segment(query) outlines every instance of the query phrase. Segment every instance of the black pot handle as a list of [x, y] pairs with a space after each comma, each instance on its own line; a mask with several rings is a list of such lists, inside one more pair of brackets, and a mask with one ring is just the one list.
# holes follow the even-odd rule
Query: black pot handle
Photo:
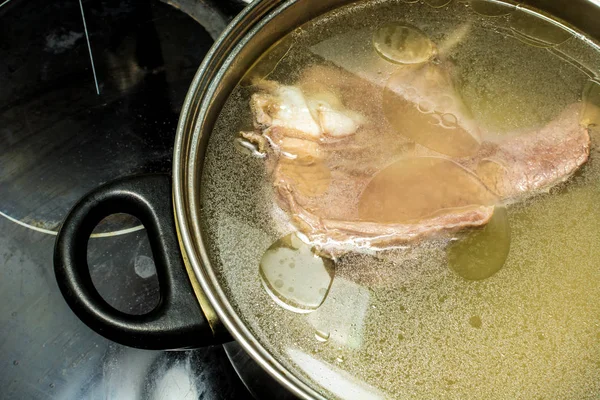
[[[58, 234], [54, 254], [54, 266], [58, 285], [69, 306], [80, 319], [99, 334], [113, 341], [132, 347], [147, 349], [180, 349], [198, 347], [224, 342], [230, 338], [215, 336], [200, 307], [193, 290], [183, 262], [176, 231], [172, 201], [171, 177], [165, 174], [152, 174], [124, 178], [102, 186], [85, 196], [70, 212]], [[117, 310], [104, 300], [93, 285], [87, 261], [87, 244], [93, 230], [103, 218], [116, 213], [128, 213], [138, 218], [146, 228], [159, 280], [160, 301], [154, 309], [144, 315], [131, 315]]]

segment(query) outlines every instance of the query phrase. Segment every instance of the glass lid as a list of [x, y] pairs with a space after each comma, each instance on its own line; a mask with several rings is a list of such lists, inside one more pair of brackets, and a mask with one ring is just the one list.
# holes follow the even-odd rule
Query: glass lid
[[584, 398], [600, 393], [600, 234], [600, 162], [596, 148], [598, 137], [600, 52], [592, 40], [531, 9], [495, 1], [424, 0], [417, 1], [359, 1], [329, 12], [295, 29], [263, 54], [232, 91], [209, 138], [201, 180], [201, 219], [214, 272], [232, 307], [260, 344], [291, 372], [328, 398]]

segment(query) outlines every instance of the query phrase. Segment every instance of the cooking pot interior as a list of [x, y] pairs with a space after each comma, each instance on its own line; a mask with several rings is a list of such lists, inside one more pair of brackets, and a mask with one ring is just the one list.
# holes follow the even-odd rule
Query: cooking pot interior
[[[576, 3], [544, 2], [543, 11], [526, 4], [491, 1], [428, 1], [416, 2], [392, 1], [267, 1], [255, 3], [240, 15], [201, 68], [189, 94], [179, 128], [175, 160], [176, 211], [187, 256], [218, 315], [239, 342], [266, 369], [300, 397], [356, 398], [581, 397], [600, 392], [600, 369], [596, 366], [600, 318], [600, 275], [593, 261], [600, 256], [600, 230], [596, 229], [599, 167], [594, 153], [599, 92], [600, 55], [595, 40], [597, 7], [585, 0]], [[280, 129], [294, 113], [271, 115], [268, 123], [257, 118], [261, 102], [273, 102], [278, 110], [290, 106], [291, 96], [304, 96], [302, 109], [315, 102], [354, 123], [330, 130], [353, 136], [310, 144], [319, 156], [308, 165], [284, 161], [286, 133], [274, 155], [273, 136], [264, 133], [267, 125]], [[432, 188], [444, 187], [444, 210], [476, 205], [492, 210], [483, 224], [429, 237], [423, 221], [441, 208]], [[411, 107], [427, 109], [426, 100], [435, 106], [424, 114], [439, 113], [442, 127], [461, 134], [448, 142], [431, 133], [405, 127], [424, 123]], [[390, 221], [426, 231], [416, 242], [387, 231], [386, 240], [365, 234], [365, 229], [388, 228]], [[539, 189], [512, 182], [525, 174], [513, 169], [520, 164], [542, 168], [549, 183]], [[539, 161], [540, 149], [566, 148], [566, 140], [551, 142], [558, 132], [573, 132], [572, 152], [546, 150], [547, 159]], [[381, 216], [381, 198], [392, 192], [403, 201]], [[487, 182], [489, 162], [500, 166], [502, 187]], [[281, 195], [281, 181], [296, 194], [293, 207]], [[422, 193], [422, 198], [414, 203], [406, 193]], [[316, 215], [318, 223], [311, 225], [306, 216]], [[355, 185], [334, 186], [342, 179]], [[414, 212], [405, 218], [397, 209]], [[423, 176], [417, 183], [405, 176]], [[434, 99], [449, 98], [450, 106]], [[314, 118], [314, 110], [308, 110], [305, 118]]]

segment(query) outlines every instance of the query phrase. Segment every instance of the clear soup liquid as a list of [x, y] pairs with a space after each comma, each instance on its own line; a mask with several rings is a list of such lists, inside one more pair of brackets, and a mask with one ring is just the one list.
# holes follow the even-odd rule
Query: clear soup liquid
[[[583, 36], [542, 19], [524, 9], [487, 1], [429, 0], [417, 1], [360, 1], [320, 17], [289, 34], [262, 57], [232, 93], [210, 138], [202, 181], [203, 218], [217, 275], [231, 302], [254, 335], [276, 358], [326, 397], [363, 399], [378, 398], [579, 399], [600, 397], [600, 160], [597, 148], [599, 137], [594, 124], [598, 122], [600, 55], [596, 46]], [[252, 129], [253, 119], [249, 104], [256, 80], [267, 79], [293, 86], [307, 67], [332, 65], [381, 86], [381, 94], [364, 101], [375, 101], [385, 114], [384, 90], [402, 63], [419, 63], [431, 56], [433, 42], [440, 57], [450, 61], [457, 90], [485, 139], [492, 141], [545, 125], [571, 104], [580, 103], [582, 124], [590, 125], [591, 149], [589, 161], [566, 182], [526, 200], [501, 205], [487, 227], [458, 235], [454, 241], [425, 240], [417, 244], [371, 253], [348, 252], [334, 260], [319, 257], [295, 235], [274, 197], [268, 162], [240, 144], [239, 131]]]

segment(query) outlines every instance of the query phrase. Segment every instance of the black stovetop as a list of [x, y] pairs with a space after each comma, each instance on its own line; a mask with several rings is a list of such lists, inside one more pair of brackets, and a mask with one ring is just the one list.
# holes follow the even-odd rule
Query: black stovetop
[[[108, 0], [70, 1], [18, 0], [0, 1], [0, 383], [2, 398], [29, 399], [238, 399], [251, 398], [220, 346], [185, 352], [162, 352], [135, 350], [109, 342], [86, 327], [68, 308], [58, 289], [53, 272], [52, 257], [55, 234], [70, 207], [87, 191], [115, 178], [141, 172], [170, 172], [176, 123], [187, 89], [202, 59], [228, 18], [197, 0], [193, 17], [162, 1]], [[118, 309], [139, 314], [153, 307], [158, 298], [157, 282], [145, 232], [131, 216], [115, 216], [100, 224], [89, 246], [88, 257], [94, 282], [102, 295]]]

